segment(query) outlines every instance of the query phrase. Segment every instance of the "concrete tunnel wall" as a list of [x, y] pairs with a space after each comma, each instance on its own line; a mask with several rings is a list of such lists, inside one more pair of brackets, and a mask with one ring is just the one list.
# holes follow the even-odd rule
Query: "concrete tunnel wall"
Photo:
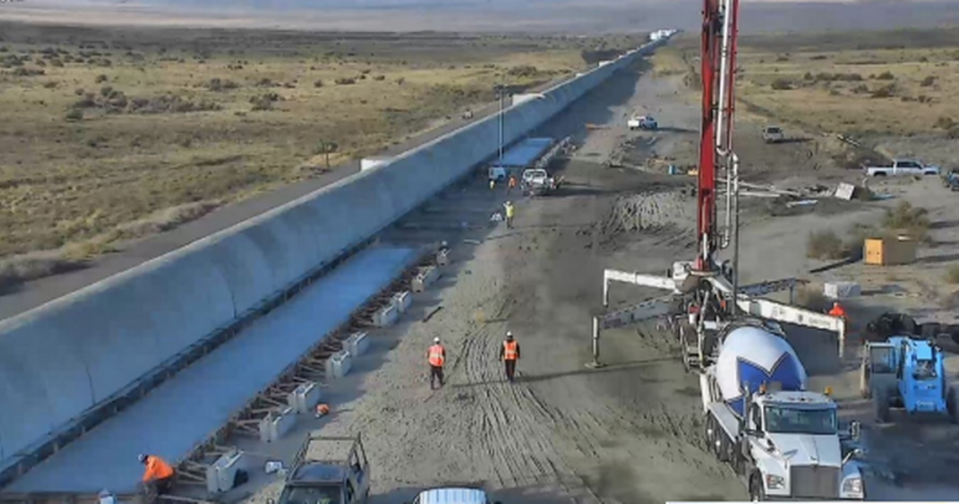
[[[14, 462], [50, 435], [127, 388], [152, 371], [166, 365], [190, 347], [231, 324], [237, 318], [381, 230], [495, 154], [498, 137], [497, 115], [493, 115], [398, 156], [385, 164], [363, 171], [263, 214], [0, 323], [0, 468]], [[506, 110], [504, 140], [512, 144], [641, 55], [666, 41], [655, 41], [549, 89], [539, 98], [517, 104]]]

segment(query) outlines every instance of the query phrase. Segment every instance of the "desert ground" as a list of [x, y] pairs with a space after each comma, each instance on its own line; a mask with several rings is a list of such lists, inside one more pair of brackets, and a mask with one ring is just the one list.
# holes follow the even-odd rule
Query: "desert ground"
[[562, 79], [592, 63], [640, 43], [640, 35], [587, 38], [504, 36], [338, 34], [276, 31], [107, 28], [40, 26], [5, 23], [0, 30], [0, 103], [5, 119], [0, 128], [0, 224], [6, 231], [0, 243], [3, 282], [13, 283], [86, 265], [100, 254], [123, 249], [128, 241], [179, 226], [224, 205], [286, 185], [319, 177], [345, 162], [389, 148], [494, 100], [492, 82], [502, 82], [516, 92]]
[[[590, 316], [600, 313], [603, 267], [660, 274], [672, 261], [694, 255], [694, 200], [688, 191], [693, 177], [665, 174], [669, 164], [684, 168], [694, 157], [698, 116], [695, 77], [671, 65], [677, 54], [668, 50], [616, 77], [536, 133], [572, 137], [578, 147], [572, 157], [551, 167], [570, 183], [552, 196], [529, 198], [487, 188], [481, 173], [444, 193], [382, 236], [382, 240], [424, 244], [447, 239], [455, 252], [437, 291], [417, 295], [414, 310], [399, 326], [373, 332], [373, 350], [348, 378], [327, 385], [331, 416], [303, 422], [285, 442], [266, 447], [251, 442], [242, 446], [259, 456], [287, 461], [308, 429], [332, 435], [362, 432], [373, 469], [373, 503], [407, 503], [419, 489], [436, 485], [469, 484], [484, 486], [501, 502], [646, 503], [682, 500], [744, 500], [746, 491], [731, 471], [714, 460], [702, 443], [697, 379], [683, 370], [676, 343], [652, 323], [604, 332], [601, 355], [605, 368], [590, 370]], [[821, 283], [836, 280], [860, 281], [863, 295], [845, 301], [852, 326], [844, 360], [838, 357], [836, 336], [788, 327], [788, 335], [810, 373], [812, 388], [831, 387], [845, 419], [863, 420], [869, 500], [935, 500], [954, 496], [958, 490], [952, 474], [959, 429], [944, 422], [916, 422], [898, 415], [892, 424], [875, 424], [871, 405], [858, 395], [859, 340], [865, 323], [883, 311], [905, 311], [921, 321], [955, 322], [955, 261], [959, 255], [959, 206], [937, 177], [869, 183], [869, 194], [891, 197], [845, 201], [831, 196], [839, 181], [862, 184], [861, 172], [847, 168], [852, 159], [883, 155], [836, 139], [837, 132], [800, 123], [807, 114], [770, 113], [747, 105], [767, 91], [751, 82], [744, 85], [735, 141], [745, 181], [766, 189], [752, 192], [773, 195], [786, 188], [802, 196], [744, 197], [741, 272], [744, 283], [795, 276], [811, 283], [799, 293], [799, 302], [818, 311], [826, 306]], [[924, 236], [915, 264], [887, 267], [863, 265], [855, 249], [864, 237], [900, 229]], [[431, 392], [423, 353], [435, 336], [441, 337], [451, 355], [446, 387]], [[506, 330], [514, 331], [522, 348], [518, 382], [506, 384], [495, 352]], [[277, 496], [282, 483], [256, 470], [250, 483], [234, 491], [229, 498], [259, 504]], [[800, 47], [772, 47], [755, 38], [744, 44], [744, 74], [748, 77], [765, 53], [801, 55]], [[489, 215], [508, 199], [518, 202], [516, 229], [489, 222]], [[654, 114], [663, 128], [655, 132], [628, 132], [624, 121], [633, 114]], [[615, 285], [611, 301], [614, 307], [643, 300], [659, 293]], [[766, 145], [759, 132], [767, 124], [784, 124], [791, 141]], [[889, 132], [860, 131], [853, 141], [862, 146], [892, 138]], [[836, 58], [862, 42], [854, 36], [820, 52]], [[948, 132], [900, 133], [901, 144], [935, 135], [948, 144]], [[959, 372], [954, 343], [943, 338], [950, 374]], [[816, 199], [815, 205], [791, 207], [789, 201]], [[809, 114], [825, 117], [827, 112], [810, 108]]]

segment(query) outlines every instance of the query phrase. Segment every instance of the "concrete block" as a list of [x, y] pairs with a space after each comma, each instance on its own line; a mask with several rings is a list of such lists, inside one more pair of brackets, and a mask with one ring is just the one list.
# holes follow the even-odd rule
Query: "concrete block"
[[828, 282], [824, 283], [824, 294], [827, 298], [834, 299], [845, 299], [861, 296], [861, 285], [855, 282], [841, 281], [843, 282]]
[[322, 397], [322, 390], [318, 384], [314, 382], [309, 382], [301, 384], [288, 395], [287, 399], [288, 405], [294, 409], [299, 414], [303, 414], [312, 413], [314, 408], [319, 402]]
[[348, 350], [344, 349], [330, 356], [325, 363], [325, 375], [328, 381], [344, 377], [350, 370], [352, 362], [352, 357]]
[[246, 457], [244, 452], [238, 450], [222, 455], [212, 464], [207, 467], [206, 476], [206, 485], [209, 493], [214, 494], [229, 491], [234, 487], [235, 476], [237, 471], [245, 468], [246, 461]]
[[387, 327], [393, 324], [398, 320], [399, 312], [392, 302], [391, 303], [377, 310], [373, 315], [373, 323], [378, 327]]
[[449, 249], [440, 249], [436, 254], [436, 261], [439, 266], [447, 266], [450, 262], [449, 253]]
[[393, 305], [395, 306], [397, 310], [400, 314], [404, 313], [411, 307], [412, 301], [412, 296], [410, 291], [402, 291], [394, 294], [392, 298]]
[[427, 266], [421, 268], [412, 281], [412, 286], [413, 292], [423, 292], [440, 277], [440, 272], [435, 266]]
[[365, 332], [358, 332], [351, 335], [346, 341], [346, 346], [350, 353], [351, 357], [358, 357], [364, 354], [368, 350], [369, 342], [368, 334]]
[[273, 442], [281, 439], [295, 424], [297, 411], [292, 407], [288, 406], [282, 409], [271, 411], [268, 415], [261, 420], [259, 424], [259, 437], [262, 442]]

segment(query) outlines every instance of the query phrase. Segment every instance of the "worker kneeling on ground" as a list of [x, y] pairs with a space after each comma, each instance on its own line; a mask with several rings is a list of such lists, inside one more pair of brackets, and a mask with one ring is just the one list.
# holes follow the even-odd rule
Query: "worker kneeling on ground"
[[142, 480], [144, 485], [148, 491], [151, 486], [155, 488], [157, 495], [165, 494], [171, 489], [175, 473], [174, 469], [165, 461], [156, 455], [142, 454], [139, 457], [139, 462], [145, 466], [145, 470]]
[[507, 331], [506, 336], [506, 340], [504, 341], [500, 351], [500, 358], [504, 361], [507, 380], [510, 382], [514, 381], [516, 362], [520, 357], [520, 348], [518, 343], [514, 339], [511, 331]]
[[440, 340], [438, 337], [434, 339], [434, 344], [429, 349], [427, 354], [430, 367], [430, 379], [431, 389], [435, 389], [435, 383], [438, 378], [440, 388], [444, 383], [443, 367], [445, 362], [445, 348], [440, 344]]

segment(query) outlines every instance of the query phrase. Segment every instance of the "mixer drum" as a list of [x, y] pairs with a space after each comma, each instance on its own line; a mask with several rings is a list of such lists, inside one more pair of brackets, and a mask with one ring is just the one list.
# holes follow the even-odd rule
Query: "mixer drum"
[[715, 366], [716, 380], [724, 401], [731, 406], [734, 412], [739, 415], [743, 415], [744, 395], [747, 385], [749, 390], [755, 392], [765, 383], [785, 391], [794, 391], [805, 390], [807, 378], [805, 370], [794, 350], [784, 338], [758, 327], [750, 326], [741, 326], [730, 331], [725, 338]]

